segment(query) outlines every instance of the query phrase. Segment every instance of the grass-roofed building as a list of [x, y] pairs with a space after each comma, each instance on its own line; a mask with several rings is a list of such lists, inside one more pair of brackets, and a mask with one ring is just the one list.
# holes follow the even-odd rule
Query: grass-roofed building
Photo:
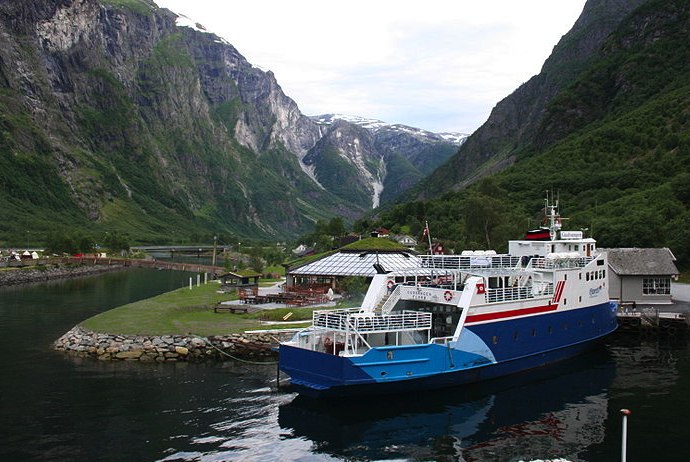
[[326, 287], [338, 292], [339, 286], [339, 281], [346, 277], [354, 276], [371, 278], [379, 271], [391, 271], [414, 268], [419, 266], [419, 258], [415, 252], [400, 244], [389, 239], [373, 237], [360, 240], [347, 245], [339, 249], [314, 255], [287, 263], [286, 268], [286, 286], [291, 287], [295, 286], [310, 287]]

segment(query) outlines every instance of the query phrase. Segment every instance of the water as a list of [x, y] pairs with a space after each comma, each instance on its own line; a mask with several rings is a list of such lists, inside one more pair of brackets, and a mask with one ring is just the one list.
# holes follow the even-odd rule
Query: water
[[184, 285], [190, 274], [139, 269], [78, 280], [0, 289], [0, 368], [0, 460], [5, 461], [160, 461], [274, 461], [388, 460], [441, 461], [507, 461], [556, 459], [597, 462], [620, 460], [621, 408], [630, 408], [628, 453], [630, 461], [646, 460], [685, 461], [690, 447], [690, 392], [690, 350], [685, 340], [663, 341], [616, 337], [590, 354], [549, 368], [475, 386], [415, 396], [394, 396], [338, 405], [303, 400], [292, 393], [275, 391], [275, 366], [235, 364], [162, 364], [108, 363], [69, 357], [51, 350], [51, 342], [81, 320], [115, 306]]

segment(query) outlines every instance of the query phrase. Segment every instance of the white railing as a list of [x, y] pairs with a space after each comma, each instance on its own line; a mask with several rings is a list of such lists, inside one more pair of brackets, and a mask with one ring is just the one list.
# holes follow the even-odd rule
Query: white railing
[[378, 315], [361, 312], [357, 310], [323, 310], [313, 312], [313, 325], [320, 328], [342, 332], [387, 332], [421, 330], [431, 330], [431, 323], [432, 313], [409, 311], [386, 315]]
[[390, 312], [400, 299], [402, 285], [396, 284], [392, 292], [388, 296], [386, 300], [380, 307], [377, 311], [380, 313], [386, 314]]
[[527, 268], [542, 269], [560, 269], [583, 268], [592, 261], [595, 257], [584, 257], [562, 258], [544, 258], [540, 257], [538, 258], [532, 258]]
[[481, 269], [514, 268], [519, 266], [521, 261], [520, 257], [502, 254], [498, 255], [491, 254], [489, 255], [420, 255], [422, 268], [449, 269], [457, 269], [462, 270]]
[[534, 295], [531, 287], [524, 286], [522, 287], [513, 287], [489, 289], [488, 288], [486, 298], [488, 303], [523, 300], [533, 298]]

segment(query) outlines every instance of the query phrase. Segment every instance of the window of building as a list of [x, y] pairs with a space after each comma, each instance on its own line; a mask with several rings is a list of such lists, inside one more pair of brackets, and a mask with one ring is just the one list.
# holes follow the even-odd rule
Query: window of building
[[643, 278], [643, 295], [670, 295], [671, 282], [670, 278]]

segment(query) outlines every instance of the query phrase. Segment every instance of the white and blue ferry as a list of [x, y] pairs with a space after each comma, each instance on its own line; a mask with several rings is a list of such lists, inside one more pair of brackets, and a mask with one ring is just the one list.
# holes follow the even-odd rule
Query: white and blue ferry
[[584, 237], [582, 231], [562, 231], [556, 206], [549, 206], [547, 201], [547, 227], [527, 233], [523, 240], [510, 241], [508, 255], [489, 251], [465, 252], [459, 255], [423, 255], [417, 268], [392, 273], [378, 267], [360, 308], [314, 311], [312, 325], [279, 346], [280, 369], [289, 375], [294, 388], [302, 394], [315, 397], [404, 392], [468, 384], [542, 366], [577, 355], [617, 328], [616, 304], [608, 298], [606, 253], [597, 251], [595, 239]]

